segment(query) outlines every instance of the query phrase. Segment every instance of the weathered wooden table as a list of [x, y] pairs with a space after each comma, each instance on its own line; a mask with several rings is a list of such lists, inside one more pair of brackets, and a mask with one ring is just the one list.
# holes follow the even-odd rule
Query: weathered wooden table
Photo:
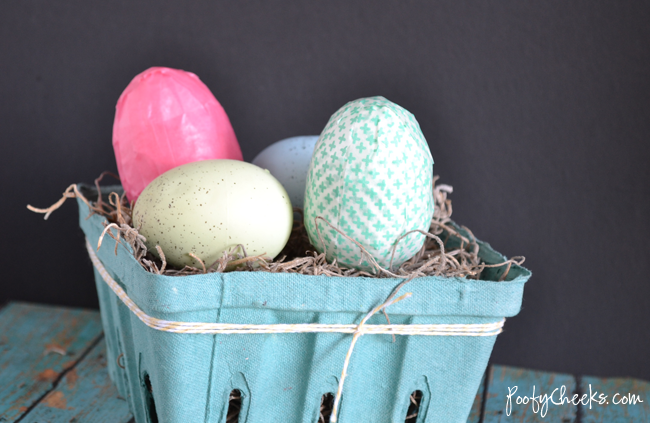
[[[0, 422], [47, 423], [122, 423], [133, 422], [126, 401], [119, 397], [108, 376], [106, 368], [105, 347], [99, 313], [94, 311], [19, 303], [11, 303], [0, 309]], [[587, 423], [650, 422], [650, 383], [632, 379], [610, 379], [543, 372], [496, 365], [492, 365], [486, 374], [488, 378], [478, 391], [468, 422], [477, 423], [516, 422], [568, 422]], [[531, 400], [532, 396], [551, 395], [557, 387], [552, 399], [557, 403]], [[582, 404], [575, 405], [567, 403], [576, 393], [584, 400]], [[567, 390], [562, 398], [562, 386]], [[511, 402], [508, 408], [509, 393]]]

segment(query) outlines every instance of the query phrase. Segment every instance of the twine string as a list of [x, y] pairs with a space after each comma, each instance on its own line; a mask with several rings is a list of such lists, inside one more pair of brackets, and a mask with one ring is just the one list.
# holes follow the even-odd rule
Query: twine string
[[392, 300], [392, 298], [403, 284], [400, 284], [387, 301], [371, 310], [362, 320], [355, 331], [350, 346], [346, 355], [342, 371], [334, 401], [331, 415], [330, 422], [335, 423], [338, 417], [338, 408], [341, 397], [345, 379], [347, 376], [347, 370], [354, 347], [357, 341], [364, 333], [363, 328], [368, 319], [378, 312], [383, 310], [390, 305], [412, 296], [412, 293], [407, 293]]
[[407, 278], [396, 287], [386, 301], [372, 309], [361, 321], [358, 325], [349, 324], [243, 324], [184, 322], [169, 321], [155, 318], [143, 312], [110, 275], [97, 256], [89, 241], [86, 239], [86, 247], [94, 266], [105, 282], [124, 304], [146, 325], [156, 330], [177, 333], [208, 334], [301, 333], [339, 333], [352, 334], [353, 338], [347, 352], [333, 405], [330, 422], [337, 422], [337, 415], [349, 364], [356, 342], [362, 335], [369, 334], [414, 335], [437, 336], [495, 336], [502, 332], [505, 317], [496, 322], [477, 324], [459, 324], [371, 325], [365, 324], [373, 315], [402, 300], [411, 297], [412, 293], [407, 293], [395, 298], [399, 290], [407, 283], [411, 281], [413, 277]]
[[[241, 324], [219, 323], [187, 322], [170, 321], [156, 318], [148, 315], [138, 307], [117, 282], [112, 278], [99, 259], [87, 240], [87, 249], [94, 266], [105, 282], [118, 297], [144, 324], [153, 329], [167, 332], [199, 334], [232, 334], [255, 333], [339, 333], [354, 334], [358, 329], [358, 325], [352, 324], [321, 324], [317, 323], [303, 324]], [[433, 336], [493, 336], [501, 333], [504, 319], [496, 322], [479, 324], [419, 324], [401, 325], [397, 324], [385, 325], [364, 325], [360, 331], [366, 334], [426, 335]]]

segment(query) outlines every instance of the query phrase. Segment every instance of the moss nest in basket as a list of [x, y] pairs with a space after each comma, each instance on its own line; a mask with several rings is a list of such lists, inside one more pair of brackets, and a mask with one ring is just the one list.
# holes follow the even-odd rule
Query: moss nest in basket
[[[398, 278], [403, 280], [393, 293], [389, 300], [399, 291], [400, 287], [417, 277], [432, 276], [454, 277], [500, 281], [515, 277], [518, 271], [510, 272], [511, 266], [523, 264], [523, 257], [517, 257], [506, 260], [488, 248], [481, 255], [481, 244], [468, 228], [456, 225], [451, 219], [452, 205], [448, 195], [453, 191], [451, 186], [436, 183], [439, 177], [434, 177], [432, 186], [435, 203], [435, 211], [423, 246], [413, 258], [395, 268], [382, 268], [365, 252], [370, 262], [375, 264], [373, 273], [345, 268], [334, 262], [327, 262], [325, 254], [317, 252], [309, 241], [302, 219], [296, 219], [289, 241], [276, 260], [266, 260], [261, 257], [248, 257], [242, 245], [224, 253], [215, 263], [202, 263], [201, 268], [187, 267], [176, 269], [167, 265], [164, 253], [157, 245], [157, 255], [152, 254], [147, 248], [144, 237], [132, 226], [131, 207], [119, 186], [100, 187], [100, 182], [107, 173], [103, 173], [95, 182], [95, 189], [82, 185], [70, 185], [58, 202], [46, 209], [38, 209], [28, 206], [32, 211], [44, 213], [46, 218], [69, 198], [78, 198], [88, 206], [91, 216], [96, 214], [105, 218], [103, 232], [99, 239], [98, 249], [107, 236], [116, 239], [115, 252], [119, 248], [126, 248], [146, 271], [169, 276], [178, 276], [231, 271], [240, 271], [282, 273], [293, 273], [307, 275], [325, 275], [338, 277]], [[242, 401], [241, 392], [235, 390], [230, 393], [226, 423], [238, 422]], [[407, 423], [416, 422], [423, 393], [415, 390], [410, 396], [408, 410], [404, 418]], [[333, 394], [327, 394], [322, 397], [317, 423], [329, 423], [333, 407]], [[148, 383], [148, 391], [153, 394], [153, 387]], [[150, 407], [155, 410], [152, 395]], [[389, 323], [387, 313], [382, 309]]]
[[[95, 190], [72, 184], [57, 203], [46, 209], [38, 209], [28, 206], [33, 211], [45, 213], [45, 219], [68, 198], [78, 197], [88, 205], [92, 215], [97, 214], [106, 218], [105, 228], [99, 241], [98, 248], [107, 235], [116, 240], [116, 250], [121, 245], [129, 247], [137, 261], [149, 272], [172, 276], [181, 276], [214, 272], [237, 271], [264, 271], [274, 273], [295, 273], [307, 275], [321, 275], [351, 277], [386, 277], [411, 279], [416, 277], [429, 276], [461, 277], [471, 279], [485, 279], [487, 269], [506, 267], [498, 280], [505, 280], [512, 264], [522, 265], [524, 257], [515, 257], [496, 264], [487, 264], [480, 258], [480, 244], [468, 228], [457, 225], [451, 221], [452, 203], [447, 197], [453, 190], [450, 185], [436, 184], [438, 177], [433, 177], [433, 192], [435, 203], [435, 211], [428, 233], [421, 232], [428, 238], [415, 256], [397, 268], [386, 269], [379, 266], [365, 249], [353, 239], [348, 238], [360, 246], [362, 257], [368, 259], [374, 267], [371, 272], [346, 268], [335, 262], [327, 262], [324, 253], [318, 253], [310, 243], [302, 219], [295, 219], [290, 239], [276, 260], [267, 260], [258, 256], [248, 256], [242, 244], [227, 251], [215, 263], [203, 263], [198, 257], [194, 256], [201, 264], [201, 268], [187, 266], [181, 269], [171, 267], [165, 260], [164, 251], [157, 245], [157, 256], [147, 249], [144, 238], [132, 225], [131, 208], [120, 186], [101, 187], [100, 182], [106, 175], [117, 176], [105, 171], [95, 182]], [[303, 210], [295, 209], [301, 216]]]

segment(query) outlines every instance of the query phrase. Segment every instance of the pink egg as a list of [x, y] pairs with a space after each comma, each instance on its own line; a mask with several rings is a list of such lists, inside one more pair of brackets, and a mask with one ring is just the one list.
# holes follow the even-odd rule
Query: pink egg
[[168, 170], [187, 163], [211, 159], [226, 159], [243, 160], [242, 153], [227, 114], [206, 85], [193, 73], [164, 67], [153, 67], [136, 76], [127, 87], [118, 100], [113, 130], [113, 143], [119, 174], [128, 199], [134, 201], [151, 181]]

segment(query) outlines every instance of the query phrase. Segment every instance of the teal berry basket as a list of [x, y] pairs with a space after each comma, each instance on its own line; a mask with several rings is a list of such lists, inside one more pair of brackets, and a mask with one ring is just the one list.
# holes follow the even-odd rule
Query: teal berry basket
[[[95, 276], [106, 343], [109, 373], [121, 396], [127, 400], [137, 423], [225, 423], [232, 390], [241, 393], [240, 423], [318, 423], [321, 400], [326, 394], [335, 394], [352, 337], [349, 333], [280, 333], [210, 334], [171, 333], [150, 328], [114, 293], [96, 266]], [[145, 271], [132, 255], [129, 247], [119, 245], [115, 254], [115, 241], [107, 235], [96, 255], [106, 271], [146, 315], [166, 321], [247, 324], [302, 324], [309, 323], [357, 325], [368, 312], [383, 302], [403, 280], [383, 278], [312, 276], [262, 272], [213, 273], [189, 276], [162, 276]], [[443, 423], [466, 422], [497, 336], [430, 336], [367, 334], [360, 337], [351, 356], [337, 417], [341, 423], [364, 423], [405, 422], [412, 392], [422, 392], [416, 423]], [[519, 265], [512, 265], [504, 281], [499, 282], [506, 266], [486, 269], [480, 281], [449, 277], [425, 277], [413, 279], [401, 292], [410, 292], [413, 296], [388, 307], [392, 324], [484, 324], [498, 322], [519, 313], [524, 286], [532, 273]], [[104, 217], [90, 214], [86, 204], [78, 198], [81, 227], [94, 250], [103, 229]], [[480, 241], [480, 256], [488, 265], [503, 262], [505, 258]], [[387, 324], [384, 315], [373, 315], [367, 324]], [[94, 189], [80, 185], [87, 198], [97, 197]], [[121, 187], [106, 187], [116, 192]]]

